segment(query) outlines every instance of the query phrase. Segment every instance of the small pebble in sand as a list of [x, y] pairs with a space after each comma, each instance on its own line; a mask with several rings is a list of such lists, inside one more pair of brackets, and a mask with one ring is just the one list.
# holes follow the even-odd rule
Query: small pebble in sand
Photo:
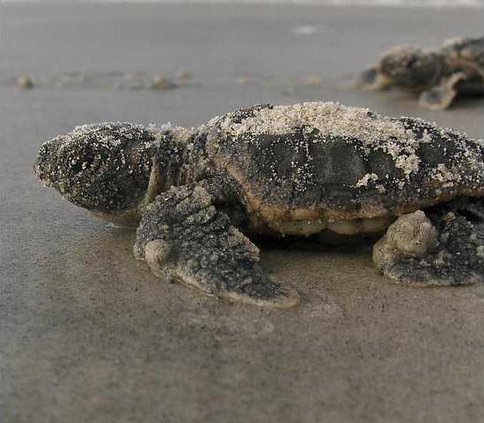
[[239, 84], [246, 84], [250, 82], [250, 80], [249, 76], [245, 75], [243, 75], [238, 77], [237, 76], [236, 82]]
[[34, 86], [32, 79], [26, 76], [21, 76], [17, 78], [16, 82], [16, 86], [23, 89], [32, 89]]
[[167, 79], [162, 75], [157, 75], [159, 76], [154, 77], [152, 81], [151, 86], [152, 89], [161, 90], [168, 90], [173, 89], [177, 87], [177, 85], [171, 81]]
[[193, 75], [192, 73], [186, 70], [180, 70], [177, 74], [176, 76], [178, 81], [183, 84], [186, 83], [192, 79]]
[[318, 86], [322, 85], [322, 81], [320, 77], [316, 75], [310, 75], [303, 80], [303, 84], [305, 85], [314, 86]]
[[316, 34], [322, 32], [323, 28], [323, 26], [317, 25], [303, 25], [301, 26], [293, 27], [291, 30], [292, 33], [298, 35], [311, 35]]

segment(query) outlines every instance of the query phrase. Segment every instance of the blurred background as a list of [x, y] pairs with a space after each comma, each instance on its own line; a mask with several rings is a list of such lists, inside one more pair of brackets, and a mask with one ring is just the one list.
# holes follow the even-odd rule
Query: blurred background
[[[397, 92], [388, 95], [354, 90], [353, 79], [366, 66], [375, 62], [384, 51], [393, 45], [408, 44], [426, 48], [437, 48], [447, 39], [463, 35], [480, 36], [482, 31], [482, 0], [348, 0], [204, 2], [191, 0], [185, 3], [172, 1], [133, 2], [3, 2], [1, 18], [2, 44], [2, 67], [1, 82], [5, 95], [12, 95], [19, 101], [42, 105], [43, 121], [54, 127], [46, 135], [64, 131], [79, 123], [107, 120], [130, 120], [161, 123], [168, 121], [184, 125], [196, 125], [212, 116], [241, 106], [267, 102], [290, 103], [306, 100], [336, 100], [350, 105], [371, 107], [386, 114], [411, 114], [416, 110], [424, 117], [438, 120], [443, 114], [418, 109], [415, 96]], [[471, 121], [462, 113], [457, 126], [477, 134]], [[29, 93], [17, 90], [33, 86]]]

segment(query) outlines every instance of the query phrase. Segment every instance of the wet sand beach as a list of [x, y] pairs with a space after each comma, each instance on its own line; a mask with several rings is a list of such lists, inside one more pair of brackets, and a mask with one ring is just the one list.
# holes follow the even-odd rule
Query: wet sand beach
[[[108, 226], [37, 183], [31, 167], [41, 142], [83, 123], [103, 121], [170, 122], [182, 125], [198, 125], [213, 116], [245, 105], [323, 100], [368, 107], [388, 116], [413, 115], [483, 138], [483, 100], [463, 100], [446, 112], [434, 112], [419, 108], [416, 98], [399, 92], [371, 93], [353, 89], [352, 76], [376, 59], [385, 48], [403, 42], [433, 48], [449, 37], [482, 35], [483, 9], [406, 9], [306, 7], [255, 5], [83, 5], [2, 5], [0, 21], [2, 39], [0, 117], [1, 157], [1, 260], [2, 422], [49, 422], [477, 422], [483, 415], [482, 392], [483, 286], [440, 289], [419, 289], [395, 285], [378, 275], [371, 262], [371, 246], [333, 247], [302, 243], [291, 247], [274, 243], [262, 247], [262, 263], [280, 283], [295, 286], [303, 296], [300, 307], [288, 310], [270, 310], [220, 301], [154, 277], [146, 265], [132, 257], [133, 231]], [[179, 84], [175, 89], [149, 89], [149, 82], [160, 75]], [[21, 89], [14, 83], [20, 75], [32, 78], [33, 89]]]

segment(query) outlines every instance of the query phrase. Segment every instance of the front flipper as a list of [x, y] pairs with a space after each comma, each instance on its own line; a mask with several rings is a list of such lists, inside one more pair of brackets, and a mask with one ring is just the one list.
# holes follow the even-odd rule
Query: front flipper
[[228, 216], [216, 208], [214, 196], [200, 185], [192, 187], [185, 186], [173, 188], [169, 191], [158, 196], [148, 208], [137, 231], [134, 251], [136, 258], [146, 260], [155, 275], [170, 277], [187, 285], [196, 287], [207, 294], [262, 306], [287, 307], [296, 305], [299, 301], [299, 296], [295, 290], [281, 287], [270, 280], [259, 266], [259, 250], [253, 243], [232, 225]]
[[454, 74], [448, 78], [444, 79], [441, 83], [421, 93], [419, 99], [419, 103], [424, 107], [431, 110], [443, 110], [449, 107], [457, 95], [459, 90], [459, 85], [463, 83], [466, 79], [466, 75], [461, 72]]
[[399, 283], [417, 286], [435, 286], [468, 285], [479, 281], [484, 282], [484, 231], [481, 225], [472, 222], [462, 215], [452, 212], [448, 212], [441, 216], [432, 214], [430, 219], [421, 211], [417, 211], [401, 217], [389, 227], [385, 236], [376, 243], [373, 249], [373, 259], [376, 266], [384, 275]]

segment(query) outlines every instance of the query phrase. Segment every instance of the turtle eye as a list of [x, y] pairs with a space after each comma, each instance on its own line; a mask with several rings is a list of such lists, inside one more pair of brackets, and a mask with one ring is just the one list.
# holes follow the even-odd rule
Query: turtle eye
[[73, 173], [76, 174], [81, 173], [83, 170], [90, 169], [95, 159], [95, 156], [92, 151], [87, 151], [84, 155], [84, 156], [79, 158], [78, 160], [70, 162], [72, 163], [71, 168]]
[[91, 167], [95, 159], [95, 155], [90, 151], [85, 154], [85, 155], [82, 162], [82, 167], [87, 168]]
[[417, 58], [415, 57], [410, 57], [407, 62], [406, 64], [406, 68], [409, 69], [410, 69], [414, 68], [417, 61]]

